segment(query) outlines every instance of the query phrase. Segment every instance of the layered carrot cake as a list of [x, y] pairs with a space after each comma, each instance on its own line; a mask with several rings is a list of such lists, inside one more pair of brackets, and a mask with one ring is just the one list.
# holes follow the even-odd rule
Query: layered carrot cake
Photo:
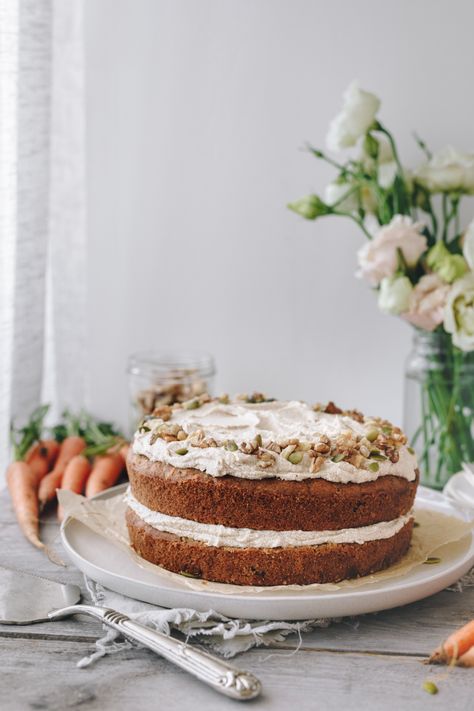
[[132, 546], [142, 558], [176, 573], [207, 580], [233, 584], [262, 586], [335, 582], [364, 575], [386, 568], [400, 559], [409, 548], [413, 525], [412, 509], [418, 481], [417, 461], [402, 431], [385, 420], [366, 416], [355, 410], [343, 411], [333, 404], [313, 406], [299, 401], [275, 401], [256, 394], [248, 397], [211, 399], [206, 394], [183, 404], [158, 408], [137, 430], [128, 460], [130, 486], [127, 496], [127, 524]]

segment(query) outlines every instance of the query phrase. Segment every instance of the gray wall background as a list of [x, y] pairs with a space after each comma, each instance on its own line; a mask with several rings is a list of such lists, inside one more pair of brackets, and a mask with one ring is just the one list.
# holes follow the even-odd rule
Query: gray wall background
[[343, 90], [353, 78], [382, 98], [381, 119], [396, 133], [404, 162], [414, 165], [421, 156], [410, 134], [415, 127], [435, 150], [450, 142], [464, 150], [473, 149], [473, 92], [472, 87], [474, 6], [467, 0], [407, 0], [397, 3], [363, 0], [91, 0], [86, 5], [88, 216], [89, 369], [88, 404], [96, 413], [125, 421], [127, 409], [125, 363], [130, 352], [150, 348], [194, 348], [212, 351], [218, 363], [218, 390], [245, 392], [256, 389], [285, 398], [326, 399], [401, 420], [403, 363], [410, 346], [410, 327], [392, 317], [381, 315], [369, 287], [354, 278], [356, 251], [365, 238], [351, 222], [332, 219], [309, 224], [284, 208], [287, 201], [313, 190], [321, 190], [333, 173], [299, 149], [306, 139], [323, 146], [328, 122], [339, 109]]

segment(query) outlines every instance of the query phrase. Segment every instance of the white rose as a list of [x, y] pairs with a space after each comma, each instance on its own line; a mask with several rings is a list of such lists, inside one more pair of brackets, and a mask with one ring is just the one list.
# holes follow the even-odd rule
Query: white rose
[[464, 351], [474, 351], [474, 273], [471, 272], [460, 279], [454, 282], [448, 294], [444, 318], [444, 327], [447, 332], [452, 334], [453, 343], [459, 348]]
[[409, 267], [414, 266], [427, 247], [427, 241], [425, 236], [420, 233], [425, 226], [422, 222], [414, 222], [409, 216], [396, 215], [389, 224], [382, 227], [373, 239], [367, 242], [358, 252], [359, 269], [356, 275], [367, 279], [371, 285], [377, 286], [384, 277], [393, 277], [399, 265], [399, 257], [398, 250], [401, 250], [405, 261]]
[[450, 287], [436, 274], [423, 275], [412, 291], [410, 297], [407, 311], [401, 315], [408, 322], [417, 327], [431, 332], [443, 322], [446, 300]]
[[458, 191], [470, 194], [474, 194], [474, 154], [462, 154], [458, 152], [451, 146], [447, 146], [432, 157], [429, 162], [422, 166], [416, 171], [415, 176], [417, 182], [433, 193], [442, 192], [453, 192]]
[[464, 235], [463, 248], [463, 254], [465, 259], [471, 270], [474, 270], [474, 219], [468, 226], [466, 230]]
[[342, 111], [331, 121], [326, 140], [328, 148], [333, 151], [338, 151], [355, 145], [358, 139], [366, 133], [374, 122], [376, 114], [380, 106], [380, 100], [373, 94], [360, 89], [354, 81], [344, 93], [344, 101]]
[[410, 297], [413, 288], [409, 278], [405, 276], [394, 278], [386, 277], [381, 281], [378, 302], [379, 308], [385, 313], [396, 315], [400, 314], [408, 309]]

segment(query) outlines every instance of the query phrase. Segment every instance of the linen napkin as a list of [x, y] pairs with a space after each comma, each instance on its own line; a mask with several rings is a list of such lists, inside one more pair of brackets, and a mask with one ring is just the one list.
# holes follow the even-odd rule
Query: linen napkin
[[[111, 591], [85, 576], [85, 585], [93, 603], [100, 606], [110, 607], [126, 614], [136, 621], [167, 634], [177, 631], [183, 635], [187, 641], [191, 639], [206, 646], [212, 651], [226, 658], [230, 658], [253, 647], [266, 646], [283, 641], [289, 635], [294, 634], [298, 635], [294, 652], [298, 650], [302, 640], [301, 634], [315, 628], [326, 628], [337, 619], [319, 619], [293, 622], [271, 621], [253, 621], [229, 618], [214, 611], [200, 612], [187, 608], [168, 609], [141, 602]], [[105, 655], [112, 654], [141, 645], [124, 638], [116, 631], [104, 625], [105, 635], [96, 642], [96, 649], [92, 654], [78, 661], [78, 667], [87, 667]], [[346, 617], [346, 623], [351, 624], [350, 620]]]
[[[166, 634], [178, 631], [187, 641], [191, 639], [225, 658], [231, 658], [253, 647], [266, 646], [282, 642], [290, 635], [297, 635], [292, 655], [297, 652], [302, 642], [302, 633], [319, 628], [326, 628], [334, 623], [344, 624], [356, 630], [359, 624], [359, 618], [354, 617], [319, 619], [291, 622], [266, 620], [262, 621], [229, 618], [212, 610], [201, 612], [188, 608], [167, 609], [156, 606], [133, 599], [111, 591], [85, 576], [86, 588], [93, 604], [112, 608], [124, 613], [139, 622]], [[140, 645], [124, 638], [116, 631], [104, 625], [104, 636], [95, 642], [95, 652], [77, 662], [79, 667], [87, 667], [105, 655], [117, 653]], [[466, 588], [474, 586], [474, 567], [447, 590], [454, 592], [462, 592]]]

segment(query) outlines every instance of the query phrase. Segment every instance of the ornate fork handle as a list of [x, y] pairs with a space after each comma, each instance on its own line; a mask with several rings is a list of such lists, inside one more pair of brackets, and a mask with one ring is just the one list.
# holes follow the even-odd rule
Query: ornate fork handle
[[76, 614], [85, 614], [100, 620], [105, 624], [115, 629], [128, 638], [136, 641], [151, 649], [196, 677], [216, 690], [232, 698], [239, 700], [251, 700], [261, 693], [261, 683], [255, 676], [248, 672], [240, 670], [225, 662], [209, 654], [162, 633], [151, 629], [131, 619], [127, 616], [111, 609], [85, 605], [75, 605], [51, 612], [48, 617], [52, 620]]

